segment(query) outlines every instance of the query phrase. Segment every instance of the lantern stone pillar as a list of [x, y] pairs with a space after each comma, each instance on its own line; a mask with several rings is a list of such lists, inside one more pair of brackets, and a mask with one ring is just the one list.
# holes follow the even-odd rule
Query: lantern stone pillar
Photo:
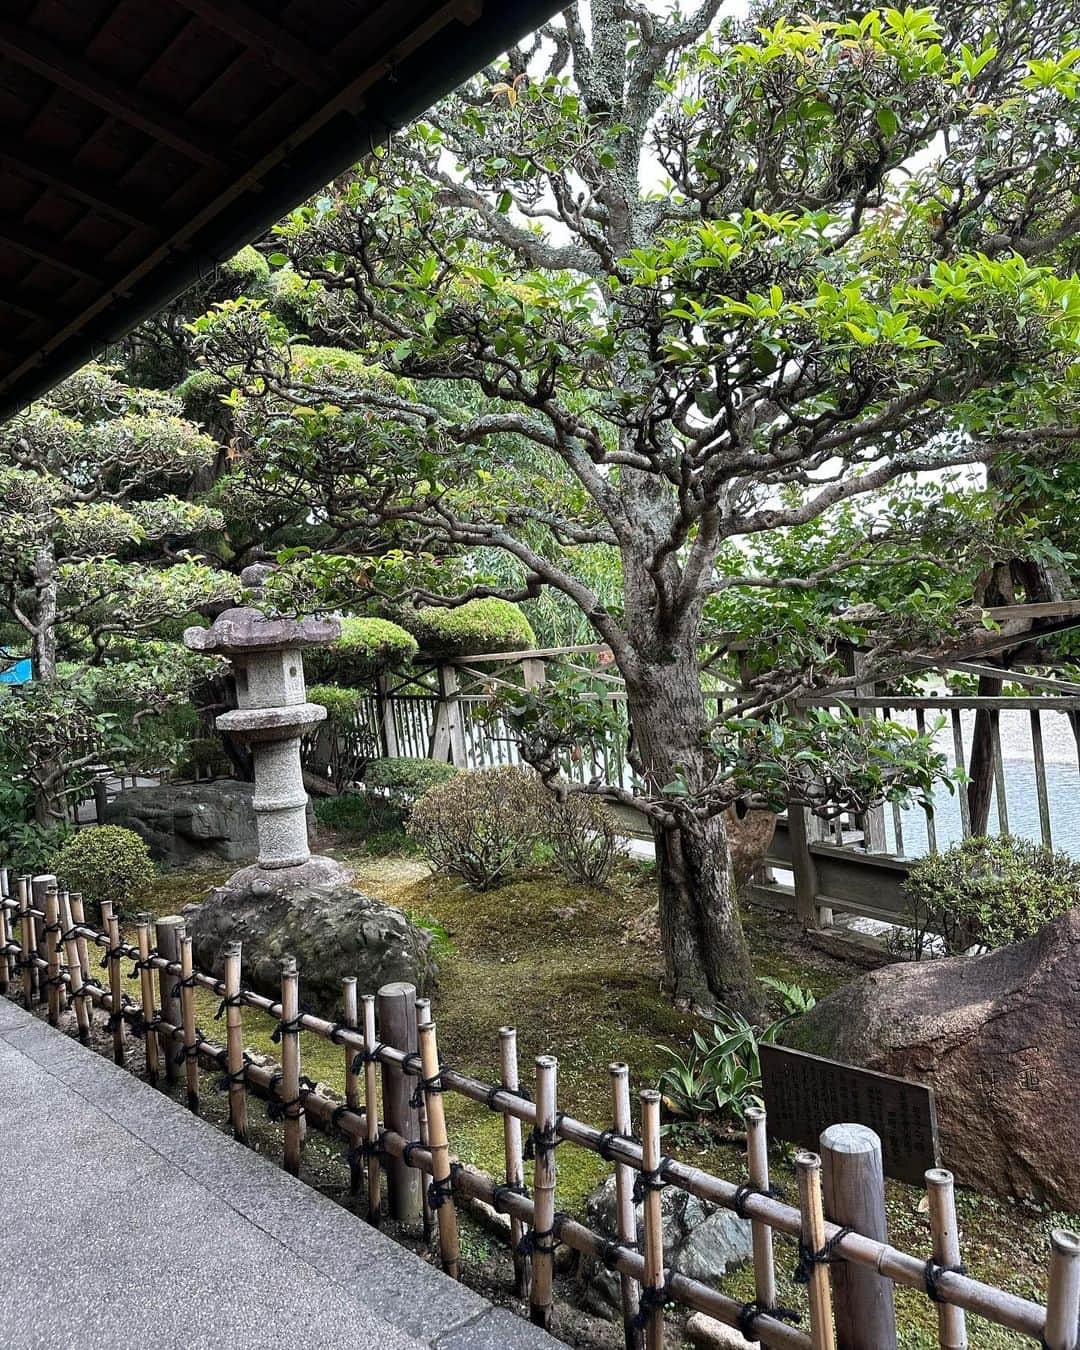
[[[184, 644], [192, 651], [229, 658], [235, 677], [238, 707], [215, 718], [217, 730], [228, 733], [250, 746], [254, 765], [255, 789], [254, 801], [259, 847], [258, 867], [273, 871], [303, 866], [310, 858], [306, 816], [308, 799], [304, 786], [300, 751], [302, 737], [326, 718], [325, 708], [307, 702], [302, 653], [305, 647], [330, 643], [340, 635], [340, 623], [334, 619], [269, 618], [253, 606], [243, 606], [225, 610], [209, 628], [193, 627], [184, 631]], [[241, 572], [243, 585], [258, 589], [271, 569], [255, 565]]]

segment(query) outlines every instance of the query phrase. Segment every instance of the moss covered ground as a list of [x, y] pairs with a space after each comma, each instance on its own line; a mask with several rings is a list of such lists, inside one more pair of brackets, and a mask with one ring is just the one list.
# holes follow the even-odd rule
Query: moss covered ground
[[[559, 1057], [559, 1108], [598, 1125], [609, 1124], [608, 1062], [626, 1060], [634, 1088], [654, 1084], [666, 1060], [658, 1044], [685, 1047], [695, 1019], [673, 1008], [660, 987], [662, 965], [652, 913], [652, 885], [644, 869], [625, 869], [608, 890], [591, 890], [547, 875], [519, 879], [486, 893], [476, 893], [453, 879], [433, 875], [415, 855], [380, 856], [342, 840], [339, 847], [323, 847], [354, 866], [358, 886], [432, 928], [441, 951], [441, 975], [434, 1002], [443, 1059], [490, 1082], [497, 1077], [499, 1026], [517, 1025], [524, 1079], [534, 1054], [551, 1051]], [[972, 1274], [1030, 1298], [1043, 1297], [1047, 1232], [1067, 1217], [959, 1192], [964, 1258]], [[806, 946], [793, 922], [757, 909], [745, 915], [758, 972], [810, 988], [819, 997], [858, 975], [851, 966]], [[450, 1093], [446, 1099], [451, 1144], [461, 1158], [497, 1173], [502, 1163], [501, 1118]], [[916, 1188], [889, 1182], [888, 1203], [891, 1241], [917, 1255], [929, 1254], [929, 1228]], [[666, 1151], [736, 1181], [745, 1177], [739, 1144], [678, 1131], [665, 1141]], [[566, 1146], [558, 1155], [560, 1208], [576, 1213], [607, 1170], [600, 1158]], [[150, 900], [154, 914], [175, 912], [223, 878], [218, 872], [180, 872], [161, 877]], [[901, 1344], [914, 1350], [937, 1345], [935, 1311], [921, 1293], [898, 1291]], [[343, 1051], [307, 1034], [302, 1037], [303, 1071], [340, 1091], [343, 1085]], [[1026, 1343], [973, 1317], [969, 1322], [970, 1344], [989, 1350]], [[803, 1300], [790, 1278], [795, 1249], [779, 1239], [780, 1303], [798, 1307]], [[274, 1055], [268, 1018], [245, 1012], [245, 1037], [251, 1048]], [[728, 1278], [724, 1288], [736, 1298], [752, 1298], [752, 1273], [746, 1268]], [[216, 999], [199, 994], [199, 1024], [213, 1037]], [[335, 1148], [312, 1136], [306, 1148], [328, 1167], [337, 1166]], [[777, 1156], [774, 1176], [794, 1188], [791, 1168]]]

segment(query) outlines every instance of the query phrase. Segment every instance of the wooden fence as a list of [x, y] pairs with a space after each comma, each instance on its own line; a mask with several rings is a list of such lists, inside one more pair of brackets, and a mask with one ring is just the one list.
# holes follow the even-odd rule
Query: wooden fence
[[[80, 1040], [90, 1042], [94, 1017], [105, 1011], [116, 1063], [129, 1060], [129, 1034], [144, 1042], [146, 1077], [156, 1085], [182, 1078], [188, 1107], [199, 1113], [205, 1067], [216, 1071], [229, 1099], [232, 1133], [247, 1141], [249, 1097], [264, 1099], [270, 1119], [282, 1122], [284, 1167], [299, 1173], [305, 1129], [314, 1127], [344, 1139], [355, 1186], [367, 1192], [369, 1220], [378, 1224], [386, 1206], [396, 1217], [427, 1214], [446, 1273], [459, 1277], [458, 1201], [478, 1201], [509, 1217], [517, 1294], [527, 1295], [533, 1322], [551, 1326], [555, 1248], [559, 1242], [619, 1273], [628, 1350], [662, 1350], [665, 1306], [671, 1302], [694, 1313], [687, 1328], [708, 1342], [710, 1319], [739, 1328], [747, 1339], [789, 1350], [854, 1350], [854, 1346], [896, 1347], [893, 1286], [921, 1289], [937, 1307], [939, 1345], [966, 1346], [965, 1313], [975, 1313], [1053, 1350], [1077, 1350], [1080, 1321], [1080, 1237], [1063, 1230], [1052, 1233], [1046, 1307], [967, 1276], [961, 1266], [951, 1175], [937, 1168], [926, 1174], [933, 1251], [925, 1257], [905, 1253], [886, 1242], [883, 1182], [873, 1159], [825, 1144], [827, 1215], [823, 1198], [821, 1156], [803, 1150], [796, 1157], [800, 1204], [787, 1204], [770, 1184], [765, 1113], [748, 1113], [749, 1183], [737, 1184], [662, 1155], [659, 1093], [641, 1091], [639, 1135], [632, 1133], [627, 1066], [611, 1064], [612, 1120], [605, 1129], [576, 1120], [557, 1109], [557, 1060], [545, 1054], [535, 1060], [531, 1094], [519, 1083], [515, 1031], [499, 1030], [499, 1082], [481, 1081], [441, 1062], [429, 1003], [399, 984], [357, 999], [356, 980], [343, 981], [341, 1022], [300, 1010], [299, 973], [292, 957], [281, 962], [281, 1000], [268, 999], [243, 985], [240, 943], [229, 946], [222, 981], [192, 968], [191, 937], [166, 920], [153, 929], [148, 915], [137, 916], [135, 945], [122, 941], [118, 914], [103, 904], [103, 930], [86, 923], [80, 897], [57, 891], [55, 878], [20, 876], [0, 903], [0, 995], [16, 987], [28, 1009], [44, 1000], [50, 1023], [59, 1024], [65, 998], [73, 1005]], [[747, 1304], [665, 1266], [660, 1193], [668, 1185], [734, 1211], [751, 1222], [756, 1298]], [[616, 1238], [599, 1233], [557, 1210], [557, 1145], [562, 1141], [598, 1154], [614, 1167], [619, 1228]], [[447, 1092], [484, 1104], [504, 1121], [505, 1173], [499, 1181], [452, 1161], [444, 1108]], [[300, 1032], [310, 1032], [341, 1047], [346, 1078], [345, 1101], [335, 1102], [301, 1073]], [[777, 1308], [773, 1236], [779, 1232], [798, 1243], [797, 1277], [807, 1290], [805, 1310]], [[254, 1008], [272, 1020], [282, 1056], [274, 1067], [252, 1063], [244, 1051], [241, 1011]], [[207, 1037], [196, 1023], [195, 989], [217, 994], [225, 1023], [224, 1044]], [[122, 962], [131, 959], [141, 985], [137, 1003], [122, 991]], [[639, 1200], [644, 1211], [640, 1242], [634, 1215]], [[104, 950], [99, 966], [91, 966], [91, 945]], [[105, 968], [107, 988], [90, 972]], [[524, 1164], [532, 1159], [530, 1189]]]

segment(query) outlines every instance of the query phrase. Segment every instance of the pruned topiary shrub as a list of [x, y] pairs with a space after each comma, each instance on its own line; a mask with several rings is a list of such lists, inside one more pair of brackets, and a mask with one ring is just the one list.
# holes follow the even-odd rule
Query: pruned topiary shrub
[[85, 901], [97, 903], [108, 899], [120, 910], [130, 908], [154, 879], [155, 873], [145, 841], [135, 831], [119, 826], [104, 825], [81, 830], [69, 838], [53, 857], [52, 866], [61, 889], [82, 892]]
[[620, 850], [621, 834], [611, 811], [597, 798], [572, 792], [561, 802], [549, 793], [549, 805], [546, 812], [546, 833], [560, 868], [569, 879], [598, 887], [605, 886]]
[[369, 681], [378, 673], [389, 668], [406, 665], [417, 655], [419, 648], [416, 638], [396, 623], [380, 618], [359, 617], [343, 619], [341, 634], [337, 641], [325, 647], [314, 648], [305, 654], [305, 663], [311, 681], [337, 685], [361, 685]]
[[1053, 918], [1080, 904], [1080, 863], [1066, 854], [1029, 840], [1003, 835], [968, 838], [938, 855], [925, 858], [913, 866], [904, 885], [910, 928], [902, 931], [897, 943], [916, 959], [932, 954], [953, 955], [974, 947], [989, 950], [1028, 939]]
[[385, 801], [398, 808], [403, 815], [407, 815], [414, 802], [431, 788], [447, 783], [459, 771], [449, 763], [426, 758], [384, 757], [372, 761], [366, 768], [364, 779], [365, 786], [381, 794]]
[[461, 771], [444, 784], [429, 789], [414, 803], [407, 833], [414, 838], [435, 870], [461, 877], [478, 890], [486, 890], [527, 865], [538, 842], [544, 837], [543, 817], [546, 791], [534, 772], [517, 766]]
[[445, 657], [527, 650], [536, 646], [535, 633], [521, 609], [513, 603], [496, 598], [484, 598], [470, 601], [455, 608], [425, 607], [401, 613], [401, 622], [415, 636], [421, 650], [427, 655]]

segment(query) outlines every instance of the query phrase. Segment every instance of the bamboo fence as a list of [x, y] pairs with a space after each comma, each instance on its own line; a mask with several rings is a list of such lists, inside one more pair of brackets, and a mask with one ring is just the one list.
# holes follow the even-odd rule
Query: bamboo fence
[[[938, 1168], [926, 1173], [932, 1252], [914, 1256], [828, 1219], [823, 1204], [821, 1157], [804, 1151], [796, 1157], [800, 1205], [785, 1203], [769, 1185], [765, 1112], [752, 1112], [748, 1120], [749, 1183], [738, 1184], [661, 1155], [659, 1094], [641, 1091], [641, 1138], [632, 1135], [625, 1065], [611, 1064], [612, 1123], [601, 1130], [557, 1110], [557, 1060], [538, 1056], [531, 1093], [520, 1086], [513, 1028], [498, 1031], [499, 1083], [484, 1082], [442, 1063], [428, 1004], [422, 1000], [414, 1044], [394, 1044], [377, 1039], [374, 995], [356, 996], [355, 981], [344, 981], [342, 1022], [299, 1010], [300, 975], [291, 957], [282, 962], [282, 998], [275, 1001], [242, 984], [240, 944], [229, 947], [224, 981], [192, 968], [190, 940], [179, 934], [180, 961], [170, 961], [151, 947], [149, 919], [137, 916], [137, 945], [120, 941], [118, 916], [106, 905], [103, 932], [75, 918], [83, 911], [51, 883], [39, 908], [29, 878], [19, 877], [8, 894], [6, 869], [0, 869], [0, 994], [20, 995], [27, 1008], [44, 1001], [57, 1020], [65, 997], [75, 1006], [79, 1036], [88, 1041], [95, 1012], [107, 1013], [115, 1060], [125, 1063], [130, 1035], [144, 1039], [147, 1078], [165, 1085], [164, 1065], [183, 1066], [187, 1105], [197, 1113], [204, 1095], [200, 1069], [216, 1069], [229, 1099], [232, 1128], [239, 1139], [247, 1138], [249, 1097], [265, 1099], [269, 1119], [283, 1121], [283, 1165], [298, 1173], [308, 1126], [343, 1138], [357, 1188], [365, 1171], [371, 1222], [380, 1219], [382, 1175], [390, 1183], [389, 1159], [429, 1176], [427, 1198], [443, 1269], [456, 1278], [461, 1265], [457, 1205], [462, 1196], [509, 1216], [517, 1293], [528, 1293], [531, 1320], [544, 1327], [553, 1325], [554, 1252], [560, 1243], [619, 1274], [628, 1350], [661, 1350], [665, 1307], [672, 1303], [692, 1313], [687, 1330], [708, 1345], [715, 1321], [740, 1330], [747, 1340], [780, 1350], [855, 1350], [837, 1334], [841, 1325], [858, 1324], [859, 1308], [835, 1306], [860, 1282], [831, 1280], [830, 1266], [843, 1262], [888, 1281], [890, 1299], [896, 1284], [920, 1290], [937, 1305], [939, 1346], [960, 1350], [967, 1345], [965, 1313], [976, 1314], [1053, 1350], [1077, 1350], [1080, 1319], [1080, 1237], [1060, 1229], [1052, 1232], [1046, 1307], [966, 1275], [961, 1261], [951, 1175]], [[748, 1304], [665, 1266], [661, 1219], [661, 1191], [670, 1186], [734, 1211], [751, 1222], [756, 1298]], [[619, 1197], [617, 1235], [613, 1240], [557, 1210], [557, 1148], [563, 1142], [595, 1153], [614, 1166]], [[443, 1102], [448, 1092], [485, 1105], [505, 1120], [505, 1174], [498, 1181], [453, 1161]], [[345, 1102], [332, 1101], [301, 1073], [300, 1032], [316, 1035], [343, 1048], [348, 1076]], [[423, 1107], [423, 1136], [408, 1138], [394, 1118], [380, 1120], [376, 1073], [377, 1067], [417, 1080], [413, 1103]], [[800, 1312], [777, 1307], [773, 1237], [776, 1232], [798, 1241], [796, 1280], [807, 1287], [807, 1306]], [[283, 1050], [279, 1067], [256, 1064], [244, 1052], [241, 1013], [246, 1007], [268, 1016]], [[223, 1000], [226, 1044], [213, 1041], [195, 1025], [195, 990], [209, 990]], [[179, 1001], [180, 1023], [166, 1021], [154, 1000], [153, 972], [168, 979], [168, 999]], [[134, 960], [143, 1002], [136, 1003], [121, 992], [121, 963]], [[88, 967], [91, 943], [102, 951], [98, 969], [109, 973], [106, 987]], [[640, 1244], [633, 1206], [636, 1196], [644, 1211]], [[896, 1346], [893, 1339], [872, 1341], [883, 1350]], [[40, 936], [47, 938], [45, 958], [37, 953]], [[532, 1159], [531, 1187], [524, 1181]]]

